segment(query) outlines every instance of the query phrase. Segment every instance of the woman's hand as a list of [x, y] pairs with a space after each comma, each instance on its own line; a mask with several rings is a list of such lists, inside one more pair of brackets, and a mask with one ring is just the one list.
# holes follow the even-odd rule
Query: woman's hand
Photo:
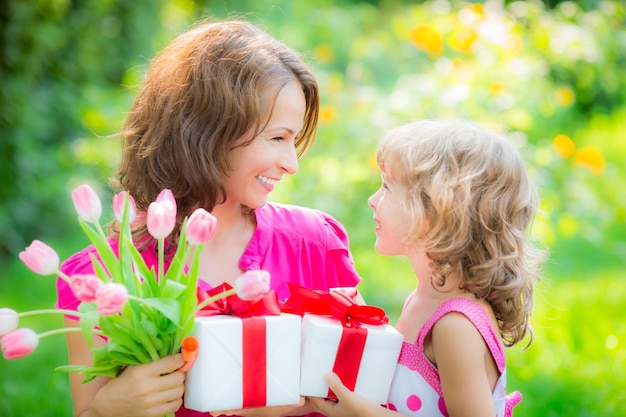
[[381, 405], [349, 390], [341, 381], [337, 375], [333, 373], [329, 373], [325, 377], [326, 382], [337, 398], [337, 400], [309, 397], [309, 400], [315, 411], [330, 417], [352, 417], [356, 416], [363, 417], [388, 416], [386, 415], [397, 417], [398, 414], [381, 406]]
[[311, 407], [306, 402], [304, 397], [300, 397], [300, 403], [296, 405], [274, 406], [259, 408], [248, 408], [239, 410], [217, 411], [211, 414], [215, 416], [225, 415], [229, 416], [231, 415], [247, 417], [269, 417], [292, 416], [297, 416], [306, 414], [312, 411]]
[[160, 417], [176, 411], [181, 407], [183, 400], [185, 373], [175, 371], [184, 364], [181, 354], [175, 354], [148, 364], [127, 367], [117, 378], [110, 379], [108, 383], [99, 389], [92, 402], [88, 412], [82, 416], [97, 417]]

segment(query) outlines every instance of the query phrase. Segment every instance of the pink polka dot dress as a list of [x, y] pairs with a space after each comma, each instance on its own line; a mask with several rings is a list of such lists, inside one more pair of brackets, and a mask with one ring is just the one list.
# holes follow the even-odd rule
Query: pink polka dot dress
[[404, 342], [401, 351], [391, 388], [387, 408], [413, 417], [449, 417], [443, 397], [439, 375], [437, 370], [424, 354], [423, 342], [434, 325], [441, 317], [450, 312], [457, 312], [466, 316], [474, 325], [480, 333], [488, 346], [498, 368], [500, 375], [492, 395], [497, 417], [511, 417], [513, 406], [521, 401], [521, 394], [516, 391], [506, 396], [506, 379], [505, 356], [503, 348], [496, 334], [486, 313], [478, 303], [465, 298], [456, 298], [445, 301], [427, 321], [422, 328], [415, 343]]

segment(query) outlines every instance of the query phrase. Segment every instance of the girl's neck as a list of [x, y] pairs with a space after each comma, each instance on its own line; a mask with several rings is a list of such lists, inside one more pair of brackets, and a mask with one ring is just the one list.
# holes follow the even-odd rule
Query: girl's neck
[[424, 251], [420, 251], [409, 257], [417, 281], [415, 295], [423, 299], [430, 299], [436, 302], [442, 302], [447, 299], [466, 295], [466, 291], [459, 289], [459, 278], [455, 276], [448, 276], [443, 286], [435, 288], [432, 281], [433, 272], [430, 264], [431, 260], [426, 255]]

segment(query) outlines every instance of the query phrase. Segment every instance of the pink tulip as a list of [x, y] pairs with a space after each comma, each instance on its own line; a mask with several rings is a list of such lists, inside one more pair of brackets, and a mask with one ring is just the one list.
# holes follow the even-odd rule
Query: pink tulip
[[34, 351], [37, 346], [39, 341], [39, 337], [33, 330], [26, 328], [21, 328], [12, 331], [1, 337], [2, 352], [5, 359], [17, 359], [28, 355]]
[[162, 239], [168, 236], [174, 228], [176, 223], [176, 212], [170, 201], [163, 201], [161, 202], [153, 202], [149, 205], [147, 213], [147, 226], [148, 230], [153, 237], [157, 239]]
[[39, 240], [34, 240], [25, 250], [19, 253], [19, 257], [28, 268], [40, 275], [49, 275], [57, 273], [58, 271], [60, 260], [58, 255], [55, 250]]
[[269, 272], [264, 270], [249, 270], [240, 275], [235, 282], [234, 288], [239, 298], [249, 301], [256, 301], [262, 298], [270, 289], [270, 285], [271, 277]]
[[174, 207], [175, 211], [176, 209], [176, 201], [174, 196], [171, 190], [169, 189], [163, 189], [159, 194], [156, 199], [155, 201], [160, 203], [161, 202], [168, 201], [172, 203]]
[[126, 302], [128, 297], [128, 291], [124, 285], [117, 283], [106, 283], [99, 287], [96, 293], [97, 312], [102, 316], [118, 314]]
[[99, 198], [95, 191], [89, 186], [84, 184], [71, 191], [72, 199], [76, 210], [80, 218], [88, 222], [95, 223], [99, 221], [102, 211], [101, 203]]
[[190, 216], [186, 226], [186, 236], [189, 243], [193, 245], [198, 245], [206, 243], [211, 239], [215, 231], [217, 223], [217, 218], [206, 210], [199, 208]]
[[116, 219], [121, 223], [123, 218], [124, 210], [125, 198], [128, 194], [129, 201], [128, 206], [128, 210], [129, 224], [132, 224], [136, 216], [137, 212], [136, 205], [134, 200], [132, 196], [125, 191], [121, 191], [120, 193], [114, 195], [113, 200], [113, 208]]
[[70, 277], [69, 286], [76, 298], [82, 302], [91, 302], [96, 301], [97, 293], [98, 289], [105, 284], [96, 275], [90, 274], [75, 274]]
[[16, 329], [19, 321], [17, 312], [11, 309], [7, 308], [0, 308], [0, 337]]

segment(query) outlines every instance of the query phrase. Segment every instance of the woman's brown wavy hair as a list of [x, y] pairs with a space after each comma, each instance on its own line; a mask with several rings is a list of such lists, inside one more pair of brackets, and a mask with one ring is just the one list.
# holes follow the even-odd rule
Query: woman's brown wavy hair
[[425, 247], [433, 269], [431, 284], [436, 288], [442, 287], [450, 273], [461, 277], [460, 288], [488, 301], [493, 308], [506, 346], [511, 346], [521, 341], [530, 330], [529, 319], [532, 310], [534, 281], [539, 278], [539, 267], [545, 253], [533, 244], [528, 233], [538, 207], [538, 195], [528, 175], [521, 155], [508, 139], [480, 128], [471, 122], [449, 120], [433, 121], [426, 120], [412, 123], [393, 129], [382, 139], [377, 152], [378, 163], [383, 171], [407, 190], [406, 208], [410, 221], [407, 234], [407, 243]]
[[[304, 128], [295, 140], [299, 156], [309, 149], [315, 137], [319, 111], [319, 90], [315, 77], [300, 55], [249, 22], [231, 19], [220, 21], [202, 21], [189, 31], [180, 35], [153, 59], [120, 135], [122, 139], [122, 155], [118, 170], [119, 187], [126, 190], [134, 197], [139, 212], [144, 212], [163, 188], [171, 189], [177, 201], [178, 223], [168, 242], [176, 245], [183, 219], [200, 206], [210, 211], [226, 199], [222, 179], [228, 168], [227, 163], [229, 152], [236, 146], [246, 146], [262, 130], [271, 113], [276, 95], [284, 85], [296, 79], [302, 86], [306, 102]], [[149, 241], [144, 217], [135, 225], [134, 238], [141, 242]], [[245, 137], [250, 139], [242, 145], [237, 141]]]

